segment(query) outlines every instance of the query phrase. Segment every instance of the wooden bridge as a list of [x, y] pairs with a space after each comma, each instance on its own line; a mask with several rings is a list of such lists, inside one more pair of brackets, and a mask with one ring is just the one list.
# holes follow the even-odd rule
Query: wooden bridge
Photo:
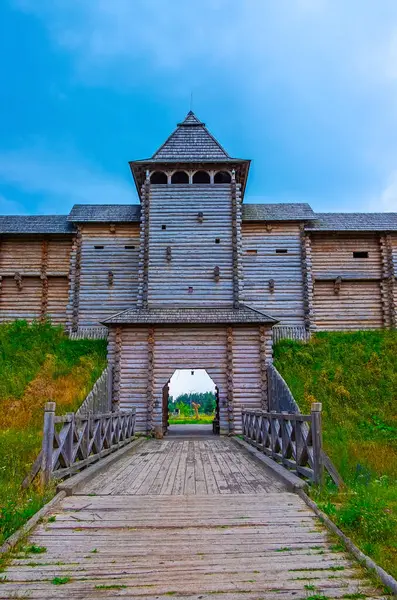
[[0, 599], [73, 599], [128, 598], [141, 599], [240, 600], [320, 598], [379, 598], [379, 593], [367, 579], [358, 564], [343, 553], [312, 511], [299, 496], [288, 491], [276, 477], [232, 439], [209, 437], [205, 438], [147, 440], [88, 481], [77, 493], [64, 499], [50, 517], [37, 527], [26, 544], [43, 548], [43, 553], [18, 552], [5, 573], [5, 580], [0, 586]]

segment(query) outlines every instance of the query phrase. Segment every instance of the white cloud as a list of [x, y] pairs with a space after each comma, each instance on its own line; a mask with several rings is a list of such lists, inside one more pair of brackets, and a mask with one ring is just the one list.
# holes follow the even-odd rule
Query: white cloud
[[[32, 146], [10, 151], [0, 151], [0, 184], [12, 185], [15, 190], [36, 196], [36, 211], [60, 214], [67, 212], [74, 203], [89, 203], [100, 204], [111, 203], [128, 204], [136, 201], [133, 186], [93, 165], [84, 160], [71, 150], [50, 148], [33, 144]], [[12, 204], [7, 207], [5, 203], [3, 211], [11, 212]]]
[[[200, 116], [203, 103], [208, 108], [225, 106], [225, 114], [236, 119], [232, 125], [242, 131], [240, 139], [254, 158], [261, 160], [262, 173], [266, 165], [265, 152], [277, 150], [288, 167], [299, 161], [316, 175], [321, 196], [327, 195], [327, 181], [340, 183], [341, 196], [365, 194], [367, 198], [392, 169], [397, 150], [397, 0], [382, 0], [381, 4], [368, 0], [202, 0], [66, 0], [10, 0], [15, 7], [36, 16], [43, 22], [55, 47], [69, 56], [79, 82], [85, 85], [116, 87], [125, 93], [131, 87], [165, 105], [176, 98], [188, 98], [192, 89], [195, 97], [194, 107]], [[299, 177], [295, 177], [290, 188], [289, 196], [306, 194], [306, 189], [299, 189]], [[388, 185], [382, 196], [384, 205], [394, 204]], [[89, 184], [86, 195], [95, 196], [95, 190]]]
[[201, 393], [209, 391], [215, 392], [215, 384], [204, 369], [195, 369], [192, 364], [192, 370], [183, 369], [175, 371], [171, 378], [169, 391], [170, 395], [175, 399], [180, 395], [186, 393]]

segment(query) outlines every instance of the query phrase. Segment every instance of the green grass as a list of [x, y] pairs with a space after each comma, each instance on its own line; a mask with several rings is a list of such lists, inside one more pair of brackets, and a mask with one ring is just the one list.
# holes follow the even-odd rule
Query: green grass
[[71, 581], [71, 577], [66, 576], [64, 577], [57, 577], [59, 576], [52, 578], [51, 583], [54, 585], [63, 585], [68, 583]]
[[23, 548], [23, 550], [26, 554], [27, 553], [39, 554], [47, 552], [47, 548], [43, 546], [38, 546], [33, 544]]
[[169, 425], [176, 424], [212, 424], [215, 417], [213, 415], [199, 414], [199, 419], [197, 419], [193, 416], [193, 417], [180, 415], [181, 416], [173, 416], [169, 418]]
[[289, 385], [302, 412], [309, 412], [312, 401], [323, 402], [323, 433], [325, 449], [336, 466], [346, 484], [346, 489], [338, 490], [329, 481], [324, 490], [312, 492], [320, 506], [361, 549], [395, 577], [397, 577], [397, 331], [380, 331], [376, 332], [334, 333], [319, 333], [307, 344], [283, 340], [275, 346], [275, 365]]
[[50, 487], [43, 492], [35, 485], [23, 492], [20, 486], [40, 450], [44, 403], [50, 399], [57, 403], [57, 415], [75, 410], [84, 399], [106, 364], [106, 342], [102, 340], [92, 340], [70, 341], [60, 327], [54, 327], [47, 323], [28, 323], [24, 321], [0, 324], [0, 544], [32, 516], [53, 496], [54, 490]]

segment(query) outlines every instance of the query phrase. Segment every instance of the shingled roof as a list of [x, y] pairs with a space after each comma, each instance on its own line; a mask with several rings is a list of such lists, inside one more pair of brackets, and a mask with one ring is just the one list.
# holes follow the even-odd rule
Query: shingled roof
[[131, 308], [115, 315], [103, 321], [103, 325], [116, 324], [241, 324], [276, 324], [277, 320], [257, 310], [251, 308], [245, 305], [240, 305], [239, 309], [227, 308], [172, 308], [164, 307], [144, 309]]
[[315, 216], [315, 221], [310, 224], [307, 229], [313, 231], [397, 231], [397, 213], [317, 213]]
[[243, 221], [299, 221], [312, 220], [315, 218], [315, 214], [309, 204], [305, 203], [280, 203], [278, 204], [243, 204], [242, 209], [242, 215]]
[[67, 221], [84, 223], [85, 222], [109, 222], [113, 223], [118, 222], [140, 222], [141, 209], [140, 205], [115, 205], [74, 205], [67, 219]]
[[153, 155], [151, 160], [160, 162], [179, 161], [177, 162], [190, 161], [230, 161], [230, 157], [215, 138], [209, 132], [203, 123], [190, 111], [184, 121], [178, 124], [176, 129], [163, 144]]
[[72, 233], [74, 229], [73, 225], [67, 221], [67, 215], [41, 215], [17, 216], [12, 215], [8, 216], [0, 216], [0, 233], [7, 234], [55, 234]]

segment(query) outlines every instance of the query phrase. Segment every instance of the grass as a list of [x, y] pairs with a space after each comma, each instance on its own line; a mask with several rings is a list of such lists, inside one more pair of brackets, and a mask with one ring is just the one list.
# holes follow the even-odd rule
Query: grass
[[346, 489], [339, 490], [329, 482], [322, 491], [312, 491], [319, 505], [361, 549], [395, 577], [397, 576], [397, 331], [378, 331], [374, 332], [334, 333], [319, 333], [307, 344], [284, 340], [275, 346], [275, 365], [287, 382], [302, 412], [309, 411], [312, 401], [323, 402], [323, 433], [325, 449], [336, 466], [346, 484]]
[[57, 577], [59, 576], [52, 578], [51, 583], [54, 585], [63, 585], [68, 583], [71, 581], [71, 577], [66, 576], [64, 577]]
[[70, 341], [60, 327], [54, 327], [47, 323], [35, 323], [29, 324], [25, 321], [0, 324], [0, 534], [0, 544], [42, 507], [53, 495], [54, 491], [51, 487], [42, 492], [34, 483], [27, 491], [22, 491], [20, 486], [40, 450], [44, 403], [49, 400], [56, 401], [58, 414], [74, 411], [84, 399], [106, 364], [106, 342], [102, 340]]
[[23, 548], [23, 550], [25, 553], [40, 554], [47, 552], [47, 548], [43, 546], [38, 546], [33, 544]]
[[200, 414], [199, 412], [199, 419], [197, 419], [193, 416], [182, 416], [184, 415], [177, 416], [172, 415], [169, 419], [169, 425], [176, 424], [212, 424], [214, 419], [214, 415]]

